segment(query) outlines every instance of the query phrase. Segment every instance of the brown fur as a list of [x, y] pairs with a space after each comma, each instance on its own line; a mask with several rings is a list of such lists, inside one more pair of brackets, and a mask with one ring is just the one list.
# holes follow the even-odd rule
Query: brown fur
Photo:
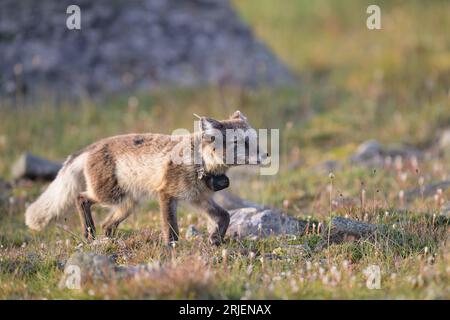
[[90, 181], [95, 194], [95, 200], [100, 203], [107, 204], [117, 204], [121, 202], [125, 196], [125, 192], [120, 188], [115, 172], [115, 164], [114, 153], [111, 151], [108, 143], [98, 145], [98, 147], [91, 151], [86, 164], [86, 173], [91, 177]]

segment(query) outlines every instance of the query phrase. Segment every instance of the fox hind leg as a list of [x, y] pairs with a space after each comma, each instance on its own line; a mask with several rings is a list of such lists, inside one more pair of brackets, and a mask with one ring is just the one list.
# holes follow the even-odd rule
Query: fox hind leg
[[76, 205], [79, 215], [82, 228], [83, 235], [86, 240], [91, 241], [95, 239], [95, 235], [96, 231], [94, 220], [93, 220], [91, 211], [91, 207], [95, 202], [83, 194], [79, 194], [76, 201]]
[[126, 200], [121, 203], [117, 209], [115, 210], [106, 218], [102, 224], [102, 227], [105, 233], [105, 236], [109, 237], [113, 237], [116, 233], [118, 227], [120, 223], [124, 221], [127, 217], [131, 215], [135, 206], [135, 202], [132, 200]]

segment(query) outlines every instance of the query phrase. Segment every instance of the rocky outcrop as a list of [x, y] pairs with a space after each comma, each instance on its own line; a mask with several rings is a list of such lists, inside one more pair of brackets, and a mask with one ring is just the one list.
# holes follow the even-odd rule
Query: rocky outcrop
[[67, 7], [75, 2], [68, 0], [57, 1], [49, 0], [31, 1], [2, 0], [0, 6], [0, 94], [28, 93], [44, 88], [56, 93], [63, 93], [64, 97], [98, 93], [131, 90], [146, 90], [164, 85], [189, 86], [230, 83], [240, 85], [283, 84], [292, 82], [293, 78], [289, 71], [279, 62], [269, 49], [256, 39], [247, 25], [243, 23], [227, 0], [183, 0], [93, 1], [83, 0], [75, 1], [81, 10], [81, 30], [70, 30], [66, 27]]
[[[230, 211], [231, 219], [229, 228], [227, 232], [228, 235], [235, 238], [255, 240], [272, 236], [286, 236], [291, 235], [300, 236], [304, 235], [308, 227], [308, 222], [282, 213], [282, 212], [272, 209], [267, 209], [259, 210], [256, 208], [242, 208], [236, 210]], [[319, 251], [330, 239], [330, 243], [340, 243], [346, 241], [352, 241], [370, 237], [378, 231], [382, 231], [383, 227], [376, 225], [342, 217], [336, 216], [331, 220], [330, 229], [325, 224], [321, 229], [321, 233], [322, 239], [320, 244], [317, 248]]]
[[330, 242], [336, 243], [340, 243], [344, 241], [349, 241], [372, 236], [377, 230], [380, 230], [380, 226], [368, 223], [358, 221], [338, 216], [332, 218], [331, 223], [329, 228], [327, 227], [323, 228], [322, 231], [324, 238], [328, 240], [328, 235], [330, 238]]

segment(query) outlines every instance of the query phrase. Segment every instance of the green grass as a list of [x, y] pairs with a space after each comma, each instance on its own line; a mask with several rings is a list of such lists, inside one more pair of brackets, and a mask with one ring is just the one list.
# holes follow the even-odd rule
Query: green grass
[[[279, 128], [281, 140], [281, 170], [275, 177], [262, 177], [231, 171], [233, 192], [245, 198], [283, 208], [288, 214], [317, 221], [326, 221], [329, 217], [329, 173], [317, 170], [317, 165], [326, 160], [346, 160], [360, 142], [373, 138], [385, 143], [407, 143], [424, 150], [434, 145], [438, 129], [450, 126], [450, 71], [449, 4], [445, 1], [381, 1], [382, 31], [369, 31], [365, 26], [367, 1], [291, 1], [248, 0], [234, 2], [238, 11], [253, 28], [255, 33], [300, 77], [298, 85], [288, 88], [244, 89], [212, 86], [194, 90], [171, 88], [149, 93], [141, 92], [133, 93], [139, 103], [135, 107], [129, 96], [109, 97], [103, 101], [85, 100], [78, 103], [55, 104], [50, 98], [26, 106], [0, 101], [0, 176], [9, 180], [11, 163], [25, 150], [53, 160], [61, 160], [74, 151], [102, 137], [130, 132], [169, 132], [178, 127], [193, 129], [193, 112], [224, 119], [238, 107], [256, 128]], [[14, 186], [11, 199], [0, 199], [0, 298], [139, 298], [364, 298], [449, 298], [449, 275], [448, 226], [433, 217], [440, 210], [433, 199], [416, 199], [403, 211], [398, 198], [399, 191], [417, 188], [421, 175], [427, 183], [444, 179], [450, 172], [450, 154], [419, 162], [419, 174], [406, 165], [401, 169], [407, 178], [402, 180], [394, 169], [357, 168], [344, 163], [334, 174], [332, 199], [353, 198], [357, 205], [333, 208], [332, 215], [347, 215], [355, 219], [385, 224], [390, 228], [390, 233], [374, 242], [345, 243], [307, 254], [291, 249], [289, 245], [306, 243], [314, 249], [319, 237], [312, 233], [296, 239], [274, 238], [258, 241], [231, 241], [217, 249], [206, 245], [206, 235], [192, 240], [182, 239], [174, 252], [161, 246], [158, 208], [154, 201], [147, 204], [122, 225], [116, 241], [97, 247], [88, 246], [83, 249], [106, 254], [116, 254], [120, 263], [135, 264], [158, 260], [169, 270], [168, 277], [154, 281], [130, 281], [100, 285], [90, 284], [80, 292], [58, 289], [62, 265], [74, 251], [80, 239], [55, 225], [38, 234], [27, 231], [23, 221], [24, 209], [46, 186], [22, 182]], [[372, 264], [379, 265], [382, 272], [382, 289], [367, 290], [363, 270]], [[193, 222], [206, 234], [203, 217], [184, 205], [180, 211], [180, 225], [183, 229]], [[76, 213], [59, 222], [78, 235], [79, 229]], [[358, 201], [362, 182], [367, 193], [367, 207], [362, 210]], [[223, 249], [227, 249], [227, 260], [223, 259]], [[96, 212], [98, 222], [104, 212]], [[289, 166], [297, 162], [301, 164], [293, 169]], [[443, 196], [450, 200], [448, 190]]]

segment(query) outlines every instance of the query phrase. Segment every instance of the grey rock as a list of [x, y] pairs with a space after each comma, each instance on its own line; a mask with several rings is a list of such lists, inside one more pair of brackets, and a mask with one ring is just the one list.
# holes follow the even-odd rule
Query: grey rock
[[[65, 265], [64, 271], [64, 275], [60, 281], [59, 285], [61, 289], [65, 287], [73, 288], [73, 286], [77, 287], [89, 281], [99, 281], [103, 282], [116, 277], [119, 273], [116, 274], [116, 267], [114, 259], [111, 257], [100, 255], [93, 253], [75, 252], [68, 260]], [[71, 280], [74, 281], [71, 286]]]
[[[377, 230], [377, 225], [372, 224], [358, 221], [338, 216], [332, 219], [331, 224], [331, 234], [339, 234], [343, 233], [354, 236], [358, 238], [371, 234]], [[327, 233], [327, 228], [323, 228], [321, 232]]]
[[232, 237], [252, 239], [253, 240], [270, 236], [299, 235], [304, 234], [306, 227], [306, 222], [284, 214], [272, 209], [266, 209], [260, 210], [256, 208], [243, 208], [230, 211], [231, 219], [227, 234]]
[[61, 288], [80, 289], [87, 281], [103, 283], [115, 280], [127, 279], [135, 277], [153, 277], [158, 276], [159, 272], [162, 272], [161, 266], [157, 263], [147, 264], [142, 264], [131, 266], [123, 266], [116, 264], [114, 257], [96, 254], [92, 252], [84, 252], [78, 251], [69, 258], [64, 267], [64, 274], [60, 281], [59, 286]]
[[332, 218], [330, 227], [325, 225], [322, 229], [322, 241], [316, 246], [315, 250], [319, 250], [328, 244], [328, 238], [330, 241], [330, 243], [341, 243], [347, 241], [352, 241], [357, 240], [363, 238], [369, 238], [374, 235], [378, 231], [382, 231], [384, 227], [368, 223], [358, 221], [338, 216]]
[[68, 30], [66, 26], [66, 8], [74, 2], [70, 0], [55, 1], [51, 0], [31, 1], [1, 0], [0, 5], [0, 85], [0, 94], [31, 93], [43, 88], [67, 98], [121, 91], [146, 90], [166, 85], [173, 85], [189, 87], [207, 84], [225, 84], [229, 83], [247, 86], [256, 86], [261, 83], [273, 85], [291, 83], [295, 80], [290, 72], [275, 56], [271, 51], [254, 37], [249, 27], [243, 23], [228, 0], [183, 0], [96, 1], [80, 0], [75, 3], [81, 8], [81, 30]]
[[399, 144], [401, 145], [390, 145], [384, 148], [384, 155], [383, 153], [384, 158], [389, 157], [393, 158], [400, 157], [407, 159], [417, 158], [418, 159], [423, 157], [422, 152], [414, 147], [409, 145]]
[[53, 162], [33, 155], [29, 153], [23, 153], [19, 158], [13, 165], [11, 171], [13, 179], [22, 179], [24, 178], [34, 180], [44, 180], [51, 181], [55, 178], [59, 171], [62, 167], [62, 164], [57, 162]]

